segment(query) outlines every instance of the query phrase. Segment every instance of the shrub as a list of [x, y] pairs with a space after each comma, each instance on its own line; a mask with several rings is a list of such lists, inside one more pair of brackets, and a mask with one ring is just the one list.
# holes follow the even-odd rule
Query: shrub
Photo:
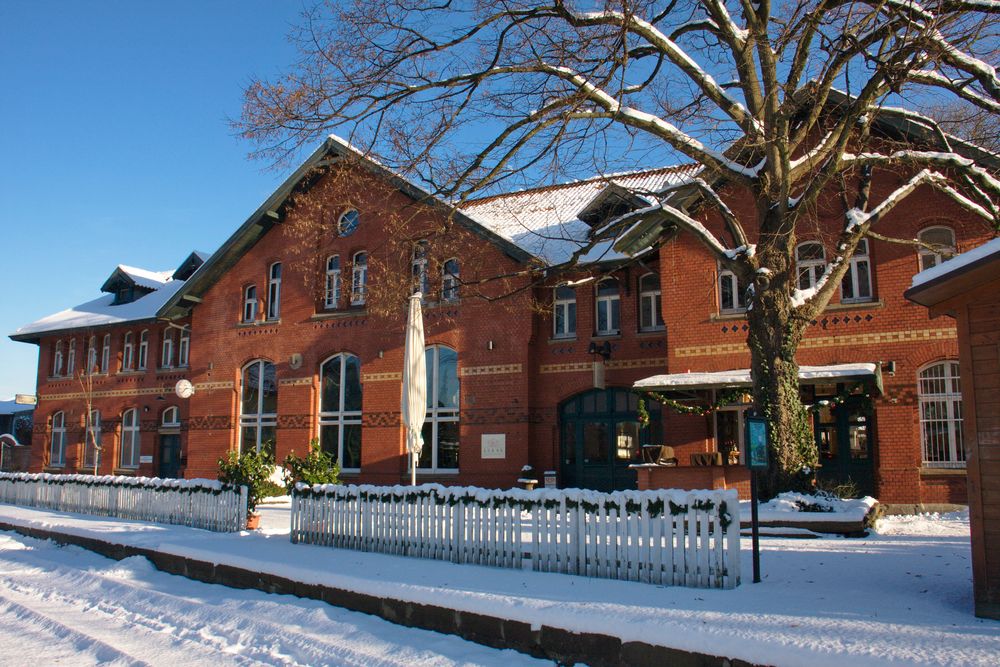
[[339, 464], [329, 455], [318, 447], [318, 442], [315, 438], [310, 444], [310, 450], [305, 457], [299, 457], [293, 451], [284, 459], [283, 464], [289, 475], [286, 483], [289, 494], [293, 491], [297, 483], [302, 482], [310, 485], [317, 484], [340, 484], [339, 476], [340, 472]]
[[266, 495], [265, 490], [269, 482], [269, 478], [273, 471], [273, 466], [267, 453], [250, 450], [241, 454], [235, 451], [231, 451], [218, 461], [219, 468], [218, 479], [225, 483], [236, 485], [246, 485], [248, 489], [248, 513], [254, 512], [262, 497]]

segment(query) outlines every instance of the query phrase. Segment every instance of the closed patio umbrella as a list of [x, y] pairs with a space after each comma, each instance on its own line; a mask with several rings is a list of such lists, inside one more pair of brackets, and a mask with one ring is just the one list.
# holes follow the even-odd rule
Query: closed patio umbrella
[[411, 459], [411, 484], [416, 485], [416, 469], [423, 443], [422, 430], [426, 414], [426, 367], [424, 345], [424, 331], [421, 304], [422, 296], [419, 292], [411, 296], [405, 335], [404, 363], [401, 406], [403, 423], [406, 429], [406, 445]]

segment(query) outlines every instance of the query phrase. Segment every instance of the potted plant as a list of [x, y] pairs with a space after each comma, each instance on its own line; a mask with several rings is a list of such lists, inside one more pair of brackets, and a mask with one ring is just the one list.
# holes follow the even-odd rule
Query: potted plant
[[314, 438], [310, 443], [310, 449], [305, 457], [299, 457], [293, 451], [283, 460], [283, 467], [287, 470], [286, 487], [288, 493], [292, 494], [297, 483], [302, 482], [309, 485], [318, 484], [339, 484], [340, 467], [338, 463], [327, 453], [320, 448], [318, 439]]
[[247, 523], [247, 530], [258, 529], [260, 521], [260, 515], [255, 511], [257, 506], [264, 494], [266, 485], [273, 471], [273, 466], [267, 453], [250, 450], [241, 454], [235, 451], [231, 451], [218, 461], [219, 469], [218, 478], [221, 482], [238, 486], [246, 485], [248, 490]]

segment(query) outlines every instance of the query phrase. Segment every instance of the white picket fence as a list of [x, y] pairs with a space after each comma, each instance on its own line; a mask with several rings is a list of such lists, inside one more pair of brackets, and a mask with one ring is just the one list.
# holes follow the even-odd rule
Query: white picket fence
[[293, 542], [486, 565], [692, 587], [732, 588], [740, 584], [739, 500], [735, 491], [695, 491], [667, 490], [602, 493], [580, 490], [493, 491], [468, 487], [445, 487], [438, 485], [384, 487], [300, 484], [292, 495], [291, 538]]
[[207, 479], [164, 479], [143, 477], [0, 473], [0, 502], [10, 504], [118, 518], [188, 526], [220, 532], [240, 531], [246, 526], [247, 510], [247, 486], [236, 487]]

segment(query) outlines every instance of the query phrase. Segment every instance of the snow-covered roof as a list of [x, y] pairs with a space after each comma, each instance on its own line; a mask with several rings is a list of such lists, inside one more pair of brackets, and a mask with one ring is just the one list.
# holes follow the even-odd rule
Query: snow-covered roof
[[[566, 260], [585, 243], [593, 228], [577, 216], [608, 188], [616, 186], [641, 197], [662, 191], [667, 187], [686, 182], [701, 169], [699, 165], [691, 164], [650, 170], [608, 175], [586, 180], [503, 194], [466, 202], [460, 209], [465, 215], [534, 256], [550, 264], [558, 264]], [[581, 262], [589, 262], [620, 259], [626, 256], [613, 250], [610, 241], [598, 245], [581, 258]]]
[[[681, 373], [656, 375], [636, 381], [632, 387], [639, 389], [663, 389], [670, 390], [750, 387], [752, 383], [749, 368], [728, 371]], [[807, 384], [815, 384], [823, 381], [853, 379], [878, 378], [880, 370], [876, 363], [849, 363], [820, 366], [799, 366], [799, 378]]]
[[940, 279], [964, 269], [977, 262], [995, 254], [1000, 256], [1000, 238], [996, 238], [986, 243], [966, 252], [960, 254], [931, 268], [919, 272], [912, 277], [911, 289], [935, 280]]
[[174, 270], [160, 271], [152, 271], [120, 264], [117, 268], [130, 277], [137, 286], [157, 290], [170, 280]]
[[22, 404], [16, 403], [16, 400], [5, 400], [0, 402], [0, 415], [9, 415], [24, 412], [30, 412], [35, 409], [35, 405]]

